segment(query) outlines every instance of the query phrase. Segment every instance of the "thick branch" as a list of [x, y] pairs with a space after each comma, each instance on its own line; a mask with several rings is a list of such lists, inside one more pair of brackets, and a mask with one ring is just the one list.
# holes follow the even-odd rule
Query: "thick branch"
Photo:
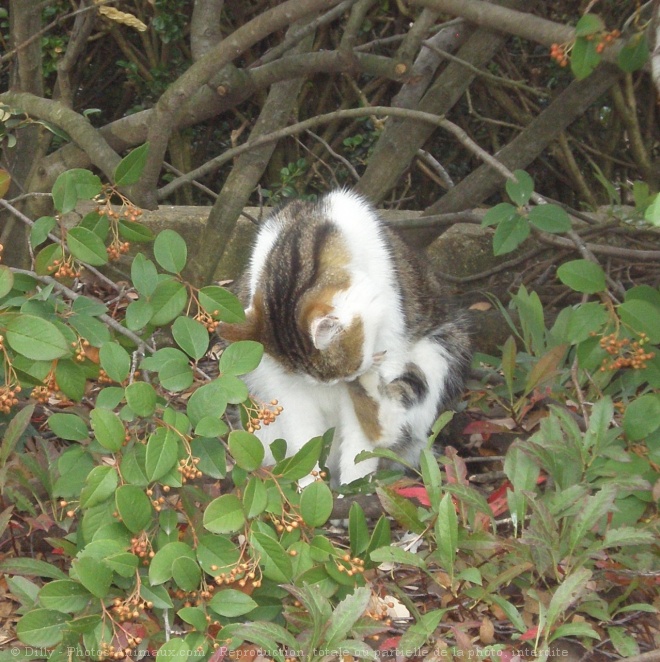
[[75, 112], [61, 103], [49, 100], [27, 93], [6, 92], [0, 95], [0, 101], [14, 108], [19, 108], [27, 111], [29, 115], [52, 123], [66, 132], [80, 148], [86, 152], [92, 163], [102, 171], [111, 182], [114, 171], [119, 162], [120, 158], [104, 139], [99, 131], [95, 129], [86, 117]]
[[[577, 118], [617, 80], [618, 70], [610, 65], [603, 64], [589, 77], [580, 81], [574, 81], [523, 131], [513, 140], [495, 155], [497, 160], [510, 170], [524, 168], [542, 153], [548, 144]], [[489, 165], [482, 165], [449, 191], [437, 202], [425, 210], [425, 214], [435, 214], [459, 211], [472, 207], [497, 192], [503, 186], [504, 176]], [[410, 238], [424, 246], [438, 234], [423, 231]]]
[[209, 81], [218, 70], [223, 68], [247, 49], [268, 35], [308, 15], [338, 4], [340, 0], [288, 0], [261, 14], [234, 32], [215, 48], [188, 69], [160, 98], [154, 109], [153, 121], [149, 127], [148, 138], [150, 145], [150, 155], [143, 173], [140, 189], [136, 189], [143, 199], [140, 203], [147, 206], [156, 206], [155, 190], [171, 133], [175, 129], [182, 105], [189, 101], [195, 92]]
[[[272, 142], [258, 149], [247, 152], [237, 159], [212, 209], [203, 230], [195, 257], [190, 263], [188, 269], [193, 282], [204, 283], [212, 277], [223, 256], [238, 219], [252, 192], [259, 182], [271, 159], [276, 143]], [[251, 138], [271, 133], [275, 130], [286, 125], [298, 102], [298, 98], [304, 79], [300, 78], [280, 82], [272, 86], [251, 134]], [[302, 52], [311, 47], [313, 42], [313, 33], [295, 47], [297, 51]]]

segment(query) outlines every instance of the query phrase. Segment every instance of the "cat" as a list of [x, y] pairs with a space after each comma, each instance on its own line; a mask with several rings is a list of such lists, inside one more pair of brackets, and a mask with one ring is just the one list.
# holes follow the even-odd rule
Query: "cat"
[[228, 341], [249, 339], [261, 342], [265, 349], [261, 364], [244, 378], [252, 395], [266, 402], [276, 397], [284, 410], [272, 423], [256, 431], [266, 450], [265, 466], [274, 462], [269, 446], [277, 437], [287, 440], [287, 455], [291, 455], [310, 439], [336, 428], [327, 463], [334, 484], [345, 484], [373, 473], [378, 467], [378, 457], [354, 462], [360, 451], [389, 448], [408, 464], [416, 464], [437, 415], [461, 393], [471, 358], [469, 332], [464, 318], [449, 313], [443, 291], [424, 260], [381, 222], [375, 210], [358, 194], [338, 189], [313, 202], [296, 200], [275, 211], [260, 227], [244, 282], [245, 322], [232, 324], [222, 323], [217, 331]]

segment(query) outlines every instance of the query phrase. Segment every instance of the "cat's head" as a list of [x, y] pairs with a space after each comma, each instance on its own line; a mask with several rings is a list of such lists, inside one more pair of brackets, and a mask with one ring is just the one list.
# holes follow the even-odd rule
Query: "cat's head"
[[268, 305], [261, 294], [257, 292], [252, 301], [252, 305], [246, 310], [245, 321], [231, 324], [221, 323], [218, 328], [219, 335], [229, 341], [252, 340], [262, 343], [266, 352], [283, 366], [288, 372], [306, 375], [319, 382], [328, 383], [355, 378], [365, 370], [363, 319], [359, 316], [343, 319], [338, 311], [322, 297], [315, 297], [285, 321], [272, 315]]

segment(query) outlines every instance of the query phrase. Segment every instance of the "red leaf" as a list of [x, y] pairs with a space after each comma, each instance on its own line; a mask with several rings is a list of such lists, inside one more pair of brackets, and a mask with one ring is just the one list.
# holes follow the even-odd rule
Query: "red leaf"
[[528, 641], [536, 638], [538, 633], [538, 626], [534, 626], [520, 636], [520, 640], [523, 641]]
[[393, 488], [398, 494], [406, 498], [415, 499], [422, 505], [427, 506], [431, 505], [426, 488], [423, 486], [411, 486], [409, 487], [403, 487]]

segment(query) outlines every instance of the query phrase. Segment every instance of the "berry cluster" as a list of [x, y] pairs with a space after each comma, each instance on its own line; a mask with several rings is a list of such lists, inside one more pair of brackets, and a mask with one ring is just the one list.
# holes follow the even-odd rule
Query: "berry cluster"
[[340, 562], [336, 563], [337, 570], [340, 572], [345, 572], [350, 577], [356, 574], [364, 573], [364, 561], [358, 557], [351, 558], [350, 554], [346, 553], [341, 557]]
[[595, 48], [596, 52], [600, 54], [617, 39], [619, 38], [621, 34], [619, 30], [616, 29], [609, 32], [604, 32], [598, 35], [589, 35], [585, 38], [589, 41], [592, 41], [598, 38], [598, 42]]
[[74, 360], [79, 363], [84, 362], [87, 357], [86, 349], [90, 347], [89, 341], [85, 339], [79, 338], [77, 342], [72, 342], [71, 345], [74, 349]]
[[124, 601], [119, 598], [115, 598], [113, 602], [112, 611], [119, 621], [120, 622], [136, 619], [140, 617], [140, 613], [147, 609], [151, 609], [153, 607], [153, 603], [149, 601], [144, 601], [137, 597], [133, 597]]
[[647, 362], [655, 357], [655, 353], [646, 351], [645, 345], [648, 343], [648, 336], [644, 333], [639, 333], [639, 340], [632, 341], [628, 338], [619, 338], [615, 332], [601, 337], [599, 343], [601, 348], [607, 352], [612, 358], [604, 358], [600, 370], [600, 371], [617, 370], [625, 368], [630, 368], [634, 370], [644, 370], [647, 366]]
[[62, 260], [56, 259], [47, 267], [47, 271], [55, 278], [79, 278], [81, 275], [81, 271], [79, 267], [71, 256], [70, 256]]
[[190, 456], [179, 460], [179, 465], [177, 466], [177, 470], [181, 475], [182, 483], [186, 483], [188, 480], [192, 480], [203, 477], [202, 471], [196, 468], [200, 461], [199, 457]]
[[[76, 509], [74, 508], [70, 508], [64, 513], [63, 514], [67, 517], [72, 518], [74, 517], [76, 513]], [[69, 502], [63, 499], [59, 503], [60, 507], [64, 509], [64, 508], [68, 508], [70, 506]]]
[[156, 556], [152, 548], [151, 543], [146, 534], [143, 532], [138, 536], [134, 536], [131, 540], [131, 552], [143, 560], [143, 564], [148, 565], [150, 559]]
[[43, 385], [41, 386], [34, 387], [30, 395], [31, 398], [42, 404], [47, 404], [51, 398], [66, 399], [60, 393], [60, 388], [56, 381], [53, 371], [51, 371], [43, 380]]
[[[235, 566], [227, 573], [220, 573], [214, 577], [215, 584], [219, 586], [237, 583], [240, 587], [244, 587], [249, 582], [257, 589], [261, 584], [261, 578], [258, 565], [252, 562], [248, 563], [242, 562]], [[217, 566], [211, 566], [211, 571], [217, 571]]]
[[0, 412], [8, 415], [13, 407], [18, 404], [18, 400], [16, 396], [21, 390], [21, 386], [18, 384], [12, 386], [6, 384], [0, 387]]
[[250, 406], [245, 406], [246, 413], [249, 417], [247, 431], [251, 433], [260, 430], [262, 425], [266, 426], [274, 422], [284, 409], [278, 405], [278, 401], [274, 399], [269, 404], [261, 403], [258, 405], [252, 398]]
[[285, 532], [290, 533], [295, 529], [297, 529], [303, 522], [301, 515], [283, 512], [281, 518], [278, 518], [271, 514], [271, 519], [277, 532], [281, 534]]
[[[166, 499], [162, 496], [160, 496], [152, 499], [152, 504], [155, 510], [159, 513], [162, 509], [163, 504], [164, 506]], [[154, 494], [152, 489], [147, 489], [146, 493], [149, 498], [153, 498]], [[163, 486], [163, 490], [167, 492], [170, 489], [169, 486]]]
[[567, 45], [554, 43], [551, 45], [550, 54], [551, 58], [556, 61], [559, 66], [564, 67], [568, 65], [569, 61], [568, 56], [570, 49]]
[[213, 312], [209, 314], [205, 309], [200, 309], [194, 319], [204, 325], [210, 333], [214, 333], [220, 323], [215, 319], [219, 314], [218, 310], [211, 311]]
[[137, 648], [142, 641], [142, 637], [128, 637], [126, 643], [126, 647], [117, 647], [111, 644], [103, 643], [101, 645], [101, 653], [102, 659], [117, 660], [121, 660], [132, 656], [133, 650]]
[[[169, 595], [179, 600], [185, 600], [183, 607], [200, 606], [204, 600], [209, 600], [212, 596], [212, 595], [216, 587], [212, 585], [199, 591], [195, 590], [188, 592], [178, 589]], [[206, 619], [208, 624], [212, 621], [211, 617], [207, 615]]]
[[122, 242], [116, 239], [113, 239], [112, 243], [106, 248], [106, 252], [110, 261], [115, 261], [119, 259], [121, 255], [128, 253], [130, 246], [130, 242]]

